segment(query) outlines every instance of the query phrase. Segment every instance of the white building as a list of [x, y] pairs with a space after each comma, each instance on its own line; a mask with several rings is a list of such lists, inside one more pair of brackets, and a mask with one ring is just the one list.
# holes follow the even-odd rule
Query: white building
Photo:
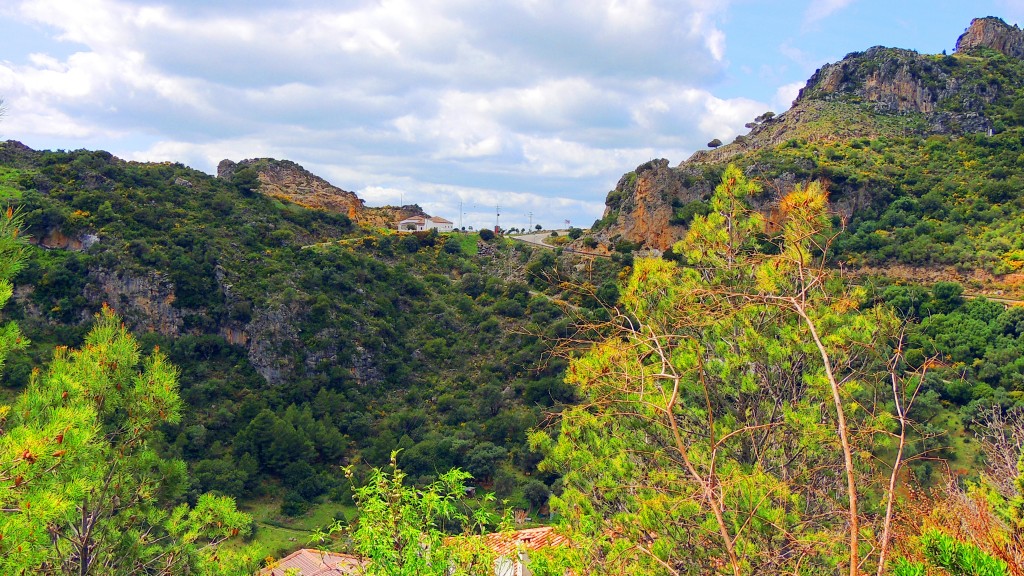
[[427, 217], [415, 216], [399, 221], [397, 227], [399, 231], [427, 231], [435, 229], [439, 232], [451, 232], [453, 229], [453, 223], [446, 219], [439, 217]]

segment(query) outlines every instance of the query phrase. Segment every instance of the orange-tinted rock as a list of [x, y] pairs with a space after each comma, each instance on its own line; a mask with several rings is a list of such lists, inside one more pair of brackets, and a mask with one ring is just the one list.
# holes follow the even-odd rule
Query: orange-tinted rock
[[1013, 58], [1024, 58], [1024, 31], [1015, 25], [1011, 26], [1001, 19], [992, 17], [974, 19], [966, 31], [958, 40], [956, 46], [956, 52], [962, 52], [981, 47], [993, 49]]
[[227, 179], [243, 167], [252, 166], [257, 172], [260, 184], [258, 189], [260, 193], [309, 208], [345, 214], [358, 225], [372, 227], [391, 227], [399, 220], [412, 216], [425, 215], [418, 206], [386, 207], [366, 207], [365, 202], [354, 193], [344, 190], [313, 174], [295, 162], [268, 158], [242, 160], [237, 163], [225, 159], [218, 166], [218, 178]]

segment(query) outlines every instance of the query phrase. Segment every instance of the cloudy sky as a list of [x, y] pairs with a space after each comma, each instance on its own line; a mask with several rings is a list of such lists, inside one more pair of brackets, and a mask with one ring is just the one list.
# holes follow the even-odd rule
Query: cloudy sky
[[732, 140], [752, 118], [767, 110], [783, 112], [810, 74], [823, 64], [874, 45], [900, 46], [931, 54], [951, 49], [973, 16], [997, 15], [1014, 24], [1024, 19], [1024, 0], [251, 0], [0, 0], [0, 94], [7, 108], [0, 139], [17, 139], [36, 149], [103, 149], [129, 160], [179, 161], [212, 174], [219, 160], [270, 157], [294, 160], [340, 187], [357, 192], [369, 205], [418, 203], [429, 212], [468, 226], [493, 226], [496, 204], [501, 206], [501, 226], [589, 224], [602, 213], [604, 197], [622, 174], [655, 157], [678, 163], [712, 139]]

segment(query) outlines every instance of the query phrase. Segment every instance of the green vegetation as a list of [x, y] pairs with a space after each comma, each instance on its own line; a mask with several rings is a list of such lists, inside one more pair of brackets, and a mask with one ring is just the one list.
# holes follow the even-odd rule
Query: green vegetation
[[[418, 490], [405, 484], [405, 474], [398, 468], [392, 455], [391, 471], [375, 469], [365, 484], [355, 489], [355, 497], [360, 509], [360, 519], [351, 535], [354, 549], [359, 555], [368, 559], [367, 574], [374, 576], [457, 576], [484, 575], [492, 573], [495, 561], [494, 553], [486, 547], [480, 536], [498, 523], [490, 508], [494, 497], [484, 499], [483, 505], [471, 510], [465, 506], [466, 482], [472, 475], [456, 469], [441, 474], [436, 481]], [[334, 525], [325, 537], [344, 528], [340, 523]], [[452, 539], [452, 533], [460, 535]]]
[[[684, 268], [663, 260], [637, 260], [605, 338], [569, 365], [568, 380], [580, 387], [582, 402], [564, 412], [556, 439], [538, 432], [532, 440], [548, 454], [544, 466], [563, 474], [564, 492], [552, 501], [578, 546], [557, 553], [549, 572], [654, 574], [759, 573], [857, 573], [862, 562], [877, 563], [889, 545], [888, 534], [858, 547], [866, 532], [880, 535], [893, 517], [886, 507], [895, 496], [887, 473], [866, 466], [859, 454], [871, 453], [892, 442], [881, 430], [898, 423], [897, 411], [883, 399], [891, 378], [900, 390], [895, 399], [901, 411], [910, 410], [920, 379], [904, 370], [893, 345], [898, 323], [887, 307], [858, 308], [861, 292], [848, 290], [823, 267], [816, 249], [829, 234], [824, 192], [817, 186], [799, 188], [783, 200], [784, 218], [776, 250], [766, 253], [757, 250], [765, 219], [745, 205], [760, 190], [730, 166], [711, 201], [709, 215], [696, 217], [687, 237], [674, 248], [691, 266]], [[887, 457], [899, 470], [903, 455]], [[830, 484], [828, 496], [813, 487]], [[909, 436], [897, 433], [901, 450]], [[799, 546], [801, 555], [786, 553]]]
[[[255, 194], [244, 182], [218, 180], [177, 164], [124, 163], [103, 152], [35, 152], [12, 145], [0, 145], [0, 160], [31, 237], [65, 249], [29, 248], [26, 263], [15, 279], [20, 292], [8, 308], [32, 342], [9, 356], [0, 392], [11, 399], [28, 385], [32, 368], [49, 362], [57, 346], [81, 346], [90, 325], [88, 321], [108, 301], [136, 334], [144, 354], [159, 350], [180, 369], [181, 419], [160, 425], [151, 444], [161, 457], [186, 461], [190, 481], [182, 486], [184, 500], [193, 503], [207, 490], [253, 502], [279, 501], [282, 514], [300, 516], [351, 504], [350, 486], [338, 466], [352, 462], [361, 473], [388, 463], [390, 452], [401, 448], [398, 463], [415, 482], [427, 484], [453, 466], [471, 470], [476, 480], [526, 509], [556, 480], [535, 470], [540, 456], [529, 449], [525, 434], [575, 396], [562, 380], [564, 362], [549, 353], [553, 341], [569, 328], [558, 303], [563, 277], [554, 261], [529, 268], [542, 255], [518, 244], [476, 234], [389, 234], [357, 229], [346, 216], [303, 208]], [[264, 542], [258, 528], [256, 540], [279, 552], [279, 539]]]
[[[104, 308], [79, 349], [58, 349], [45, 371], [38, 371], [12, 407], [0, 404], [0, 536], [0, 569], [9, 574], [237, 574], [253, 570], [257, 558], [251, 548], [234, 554], [216, 550], [219, 544], [249, 527], [250, 518], [236, 510], [233, 499], [203, 493], [192, 505], [180, 502], [187, 480], [184, 462], [162, 457], [154, 448], [158, 437], [157, 426], [179, 422], [181, 407], [175, 370], [158, 351], [143, 358], [135, 341], [116, 315]], [[11, 278], [20, 267], [19, 222], [9, 211], [0, 224], [0, 306], [12, 296]], [[24, 347], [26, 341], [13, 321], [0, 330], [0, 363], [9, 352]]]
[[[22, 266], [11, 212], [0, 229], [0, 297], [12, 322], [0, 329], [0, 425], [0, 564], [7, 573], [133, 573], [165, 554], [175, 559], [164, 572], [227, 573], [252, 567], [253, 543], [278, 556], [313, 539], [369, 556], [379, 574], [448, 573], [454, 558], [466, 573], [494, 569], [474, 535], [495, 526], [494, 500], [547, 521], [552, 510], [576, 545], [536, 559], [535, 574], [788, 573], [1005, 574], [1024, 531], [1024, 471], [993, 468], [987, 418], [1018, 414], [1024, 403], [1024, 309], [966, 295], [962, 285], [948, 280], [921, 286], [867, 276], [848, 284], [837, 264], [1003, 274], [1024, 272], [1024, 180], [1024, 101], [1011, 88], [1024, 82], [1024, 64], [987, 51], [915, 60], [908, 73], [928, 91], [942, 91], [933, 78], [952, 77], [969, 97], [938, 101], [936, 113], [884, 113], [852, 92], [805, 102], [803, 123], [761, 114], [750, 140], [786, 128], [788, 137], [736, 159], [736, 166], [709, 164], [680, 176], [691, 194], [673, 204], [672, 221], [688, 234], [659, 260], [633, 259], [641, 244], [605, 232], [631, 205], [639, 175], [625, 174], [590, 233], [574, 227], [552, 243], [608, 244], [611, 258], [582, 258], [567, 251], [534, 250], [483, 229], [474, 234], [396, 233], [360, 229], [344, 215], [314, 210], [259, 195], [257, 165], [219, 180], [177, 164], [135, 164], [98, 152], [35, 152], [11, 143], [0, 145], [0, 198], [19, 211], [33, 243]], [[865, 74], [881, 68], [893, 52], [862, 54]], [[979, 117], [993, 128], [973, 134], [950, 124]], [[714, 196], [693, 194], [704, 179], [720, 181]], [[1024, 424], [1002, 445], [1002, 452], [1019, 450]], [[947, 483], [940, 459], [967, 481]], [[75, 521], [94, 518], [84, 534]]]
[[[959, 425], [947, 409], [959, 407], [964, 422], [971, 422], [985, 455], [1018, 458], [1024, 434], [1022, 407], [1005, 390], [1019, 373], [1011, 359], [1023, 346], [1015, 338], [1019, 308], [1007, 308], [983, 299], [964, 300], [960, 285], [943, 281], [927, 289], [894, 285], [850, 287], [826, 266], [825, 246], [832, 236], [823, 190], [815, 184], [797, 188], [780, 202], [778, 218], [770, 222], [746, 204], [761, 191], [734, 167], [728, 167], [706, 214], [696, 216], [686, 237], [672, 250], [686, 265], [660, 260], [637, 260], [608, 323], [591, 327], [598, 343], [570, 363], [566, 379], [580, 387], [581, 402], [563, 412], [557, 434], [534, 433], [530, 440], [547, 455], [541, 468], [562, 474], [562, 492], [551, 500], [574, 547], [547, 551], [530, 566], [536, 574], [593, 573], [637, 574], [892, 573], [904, 576], [930, 574], [929, 565], [957, 574], [1004, 575], [1020, 567], [1024, 484], [1024, 462], [999, 469], [990, 460], [969, 490], [934, 482], [929, 460], [957, 457], [941, 434]], [[983, 374], [1000, 385], [969, 386]], [[769, 247], [762, 238], [768, 226], [778, 226]], [[1002, 415], [1015, 413], [1018, 424], [1009, 427]], [[1007, 489], [1007, 468], [1020, 477]]]
[[357, 517], [357, 510], [354, 505], [329, 502], [310, 507], [306, 512], [296, 516], [285, 515], [282, 511], [283, 500], [277, 498], [265, 497], [244, 502], [238, 507], [253, 518], [253, 533], [242, 539], [235, 539], [224, 545], [235, 549], [242, 548], [250, 544], [245, 540], [250, 540], [258, 546], [264, 556], [282, 557], [315, 539], [317, 534], [325, 531], [336, 522], [344, 523]]
[[[1023, 185], [1018, 176], [1024, 146], [1024, 96], [1015, 88], [1024, 82], [1024, 62], [989, 51], [931, 59], [883, 50], [860, 56], [851, 77], [859, 78], [891, 57], [908, 63], [911, 79], [927, 88], [941, 77], [960, 86], [955, 94], [939, 100], [935, 114], [930, 118], [919, 112], [880, 113], [873, 103], [860, 102], [856, 91], [838, 92], [826, 100], [804, 99], [800, 123], [784, 123], [786, 141], [733, 159], [742, 168], [754, 166], [761, 177], [768, 179], [787, 174], [799, 181], [821, 180], [827, 182], [832, 202], [846, 215], [846, 232], [838, 237], [831, 257], [848, 265], [886, 265], [898, 263], [920, 267], [948, 266], [967, 271], [980, 269], [997, 274], [1013, 273], [1024, 267], [1024, 247], [1018, 215], [1024, 208]], [[976, 112], [992, 130], [959, 135], [960, 126], [943, 114], [960, 114]], [[686, 213], [678, 209], [674, 222], [683, 224], [691, 216], [688, 204]], [[946, 122], [949, 133], [935, 133], [936, 122]], [[960, 109], [968, 101], [973, 109]]]

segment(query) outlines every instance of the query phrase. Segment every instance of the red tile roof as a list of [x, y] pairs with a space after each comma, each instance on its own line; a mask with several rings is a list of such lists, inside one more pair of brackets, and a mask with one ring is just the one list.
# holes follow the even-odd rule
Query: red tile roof
[[568, 544], [569, 540], [564, 536], [555, 532], [552, 526], [520, 530], [512, 532], [492, 533], [484, 536], [486, 545], [499, 557], [510, 556], [519, 551], [530, 551], [552, 546], [563, 546]]
[[355, 556], [340, 553], [328, 552], [311, 549], [300, 549], [277, 562], [271, 566], [263, 569], [259, 572], [259, 576], [282, 576], [290, 569], [298, 569], [300, 576], [343, 576], [363, 574], [363, 569], [367, 562]]

